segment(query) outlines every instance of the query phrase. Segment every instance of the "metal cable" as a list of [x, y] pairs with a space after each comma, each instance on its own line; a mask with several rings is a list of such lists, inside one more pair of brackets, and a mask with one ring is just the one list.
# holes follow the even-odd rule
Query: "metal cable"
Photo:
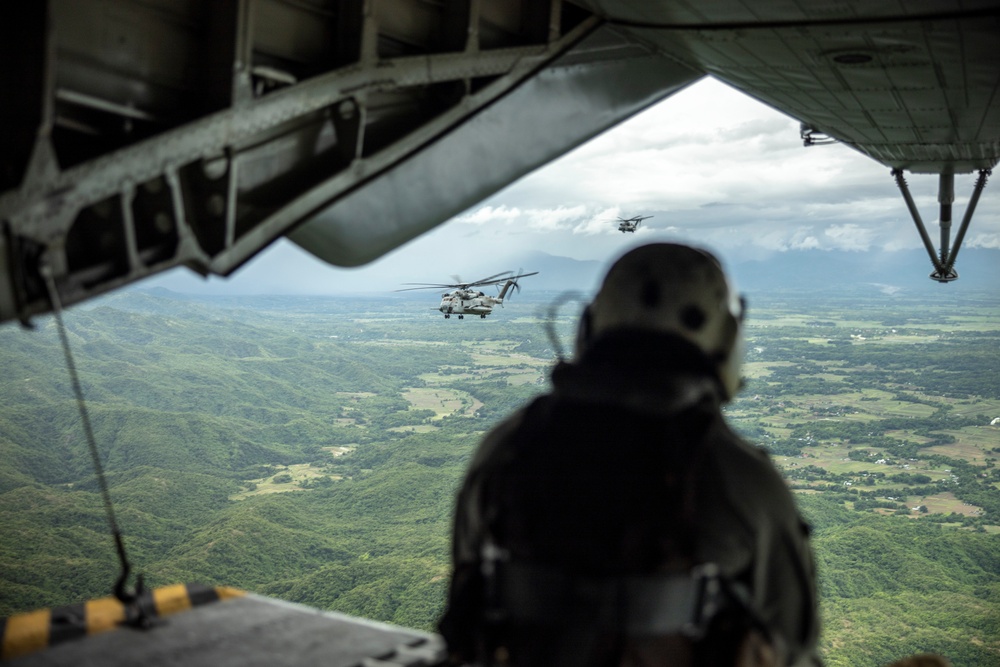
[[70, 346], [65, 324], [62, 317], [62, 308], [51, 269], [47, 266], [41, 266], [40, 272], [46, 284], [73, 389], [92, 461], [100, 489], [106, 514], [113, 536], [121, 568], [121, 573], [114, 587], [114, 593], [117, 599], [124, 604], [132, 603], [136, 596], [125, 592], [125, 584], [131, 569], [125, 549], [121, 532], [118, 526], [106, 479], [99, 455], [86, 403]]

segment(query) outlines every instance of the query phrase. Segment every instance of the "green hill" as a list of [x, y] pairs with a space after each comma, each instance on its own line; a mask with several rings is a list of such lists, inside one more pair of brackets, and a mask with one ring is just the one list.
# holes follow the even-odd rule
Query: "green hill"
[[[450, 520], [455, 489], [483, 432], [544, 388], [553, 348], [535, 317], [444, 322], [417, 300], [290, 298], [197, 301], [125, 292], [65, 315], [110, 491], [131, 559], [152, 585], [184, 581], [231, 585], [323, 608], [426, 629], [433, 629], [447, 585]], [[733, 425], [771, 450], [813, 527], [822, 598], [824, 656], [830, 666], [881, 665], [908, 653], [940, 650], [960, 666], [1000, 663], [1000, 478], [996, 471], [1000, 431], [987, 422], [1000, 414], [1000, 376], [995, 351], [1000, 343], [1000, 306], [951, 304], [946, 315], [914, 300], [870, 301], [851, 294], [821, 304], [784, 295], [757, 301], [748, 334], [748, 390], [726, 410]], [[0, 523], [0, 615], [107, 595], [119, 569], [53, 321], [40, 318], [36, 332], [0, 326]], [[554, 322], [564, 341], [572, 339], [573, 321], [567, 316]]]

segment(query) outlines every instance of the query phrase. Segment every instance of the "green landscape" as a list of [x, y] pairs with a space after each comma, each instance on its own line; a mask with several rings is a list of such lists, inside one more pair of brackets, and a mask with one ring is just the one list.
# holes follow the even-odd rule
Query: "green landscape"
[[[66, 313], [65, 320], [115, 508], [131, 560], [152, 587], [177, 582], [228, 585], [304, 604], [426, 630], [433, 629], [447, 587], [450, 521], [455, 491], [482, 433], [546, 388], [558, 346], [571, 347], [575, 312], [570, 305], [549, 316], [555, 293], [527, 294], [485, 319], [445, 320], [417, 297], [187, 297], [166, 291], [120, 292]], [[823, 614], [822, 655], [831, 667], [879, 666], [916, 652], [942, 652], [957, 666], [1000, 665], [1000, 371], [1000, 299], [992, 292], [960, 292], [946, 300], [852, 288], [820, 295], [789, 290], [752, 295], [746, 333], [746, 387], [726, 412], [732, 426], [771, 453], [813, 529]], [[108, 595], [119, 568], [53, 318], [39, 317], [30, 331], [11, 324], [0, 327], [0, 522], [0, 616]]]

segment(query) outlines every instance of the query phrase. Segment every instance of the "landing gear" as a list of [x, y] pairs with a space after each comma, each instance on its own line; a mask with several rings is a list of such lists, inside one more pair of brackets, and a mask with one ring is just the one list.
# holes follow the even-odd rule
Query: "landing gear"
[[464, 315], [460, 314], [458, 315], [458, 319], [464, 319]]
[[980, 170], [972, 195], [967, 205], [965, 214], [953, 244], [951, 242], [952, 205], [954, 200], [954, 174], [940, 174], [938, 200], [940, 207], [940, 253], [936, 253], [931, 240], [910, 193], [901, 169], [894, 169], [892, 173], [902, 194], [935, 270], [928, 276], [933, 280], [943, 283], [951, 282], [959, 278], [954, 266], [962, 243], [986, 181], [991, 172], [987, 169]]
[[444, 316], [445, 319], [450, 319], [450, 313], [445, 313]]

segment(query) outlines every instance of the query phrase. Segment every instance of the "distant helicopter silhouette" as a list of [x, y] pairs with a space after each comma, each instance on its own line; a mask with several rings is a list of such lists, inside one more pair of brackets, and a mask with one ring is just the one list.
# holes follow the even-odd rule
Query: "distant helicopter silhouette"
[[618, 217], [616, 221], [611, 222], [619, 222], [618, 230], [624, 233], [627, 232], [635, 232], [641, 222], [646, 219], [653, 217], [652, 215], [648, 216], [637, 216], [639, 215], [627, 218]]
[[[477, 315], [483, 319], [492, 312], [495, 306], [503, 306], [504, 299], [512, 288], [520, 290], [519, 280], [524, 277], [535, 275], [539, 272], [523, 273], [519, 272], [515, 275], [509, 270], [483, 279], [466, 283], [440, 284], [406, 283], [417, 286], [396, 290], [398, 292], [425, 289], [443, 289], [452, 290], [442, 294], [442, 299], [438, 309], [448, 320], [453, 313], [461, 320], [466, 314]], [[498, 285], [499, 293], [495, 298], [477, 289], [489, 285]], [[452, 276], [458, 280], [458, 276]]]

